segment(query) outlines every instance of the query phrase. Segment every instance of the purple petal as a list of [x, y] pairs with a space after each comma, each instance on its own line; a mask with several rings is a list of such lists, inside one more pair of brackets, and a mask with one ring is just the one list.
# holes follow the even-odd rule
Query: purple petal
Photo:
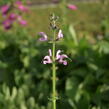
[[65, 65], [67, 65], [68, 64], [66, 60], [64, 60], [63, 63]]
[[65, 60], [60, 60], [58, 61], [60, 64], [67, 65], [67, 61]]
[[38, 39], [40, 40], [38, 41], [47, 41], [48, 39], [47, 35], [43, 32], [41, 32], [38, 34], [42, 37]]
[[62, 54], [60, 57], [62, 59], [67, 58], [69, 57], [65, 54]]
[[65, 54], [63, 54], [61, 55], [60, 56], [58, 60], [59, 63], [62, 64], [67, 65], [67, 60], [64, 59], [69, 57]]

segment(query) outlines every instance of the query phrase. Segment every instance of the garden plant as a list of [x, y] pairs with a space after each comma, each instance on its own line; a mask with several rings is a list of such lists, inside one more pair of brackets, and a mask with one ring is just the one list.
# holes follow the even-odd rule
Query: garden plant
[[[106, 1], [94, 3], [80, 3], [70, 1], [68, 2], [64, 0], [60, 2], [55, 6], [46, 8], [42, 6], [37, 7], [26, 5], [31, 1], [21, 0], [1, 0], [0, 3], [0, 109], [108, 109], [109, 107], [109, 47], [109, 29], [108, 0]], [[49, 14], [54, 13], [56, 14]]]

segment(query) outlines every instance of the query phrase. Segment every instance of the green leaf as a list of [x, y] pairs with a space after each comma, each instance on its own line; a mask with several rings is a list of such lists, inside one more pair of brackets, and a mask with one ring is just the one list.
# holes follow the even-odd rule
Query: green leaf
[[78, 43], [77, 36], [74, 28], [71, 24], [69, 27], [69, 31], [75, 44], [77, 47]]

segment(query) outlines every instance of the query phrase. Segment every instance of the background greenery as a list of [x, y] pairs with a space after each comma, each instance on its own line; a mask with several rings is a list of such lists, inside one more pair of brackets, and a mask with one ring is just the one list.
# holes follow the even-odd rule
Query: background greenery
[[[38, 41], [38, 37], [37, 33], [41, 31], [47, 32], [48, 35], [51, 36], [51, 33], [49, 29], [49, 14], [53, 12], [60, 16], [59, 25], [62, 29], [64, 33], [64, 40], [61, 42], [59, 42], [57, 48], [64, 50], [68, 55], [71, 59], [68, 66], [58, 65], [57, 68], [57, 90], [59, 98], [57, 102], [57, 109], [109, 109], [109, 61], [108, 63], [109, 57], [109, 23], [108, 8], [108, 4], [103, 4], [99, 3], [95, 4], [84, 3], [86, 4], [77, 3], [78, 9], [77, 11], [71, 11], [64, 7], [63, 3], [58, 5], [54, 8], [39, 8], [31, 7], [29, 14], [23, 16], [28, 20], [28, 26], [24, 28], [16, 24], [12, 30], [6, 31], [1, 27], [0, 30], [0, 109], [52, 109], [52, 105], [50, 100], [52, 84], [51, 83], [51, 65], [43, 65], [41, 62], [43, 58], [47, 53], [48, 48], [50, 48], [50, 44], [46, 43], [41, 43]], [[67, 19], [66, 22], [63, 22], [63, 18]], [[66, 14], [62, 13], [63, 11], [67, 11]]]

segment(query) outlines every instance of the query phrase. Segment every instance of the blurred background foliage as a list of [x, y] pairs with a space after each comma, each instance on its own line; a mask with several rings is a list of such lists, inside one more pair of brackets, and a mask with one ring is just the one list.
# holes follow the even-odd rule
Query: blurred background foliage
[[48, 43], [41, 43], [38, 41], [38, 37], [37, 33], [41, 31], [47, 32], [47, 34], [51, 36], [51, 33], [49, 29], [49, 14], [54, 11], [60, 18], [59, 24], [62, 29], [64, 33], [64, 40], [61, 42], [59, 42], [57, 48], [62, 49], [68, 54], [72, 61], [69, 61], [69, 65], [65, 67], [65, 66], [61, 65], [57, 65], [57, 90], [59, 98], [57, 102], [57, 109], [109, 109], [109, 61], [108, 63], [109, 57], [109, 24], [108, 7], [108, 3], [104, 4], [100, 2], [96, 4], [97, 3], [85, 3], [87, 4], [80, 3], [76, 3], [78, 10], [74, 12], [72, 10], [68, 10], [65, 6], [66, 4], [62, 2], [54, 8], [50, 7], [44, 8], [31, 7], [31, 11], [30, 11], [29, 15], [24, 15], [28, 22], [28, 26], [24, 28], [20, 26], [16, 25], [11, 30], [7, 31], [0, 27], [0, 109], [52, 109], [52, 104], [50, 100], [52, 84], [51, 83], [51, 65], [42, 65], [42, 60], [45, 55], [48, 51], [49, 45]]

